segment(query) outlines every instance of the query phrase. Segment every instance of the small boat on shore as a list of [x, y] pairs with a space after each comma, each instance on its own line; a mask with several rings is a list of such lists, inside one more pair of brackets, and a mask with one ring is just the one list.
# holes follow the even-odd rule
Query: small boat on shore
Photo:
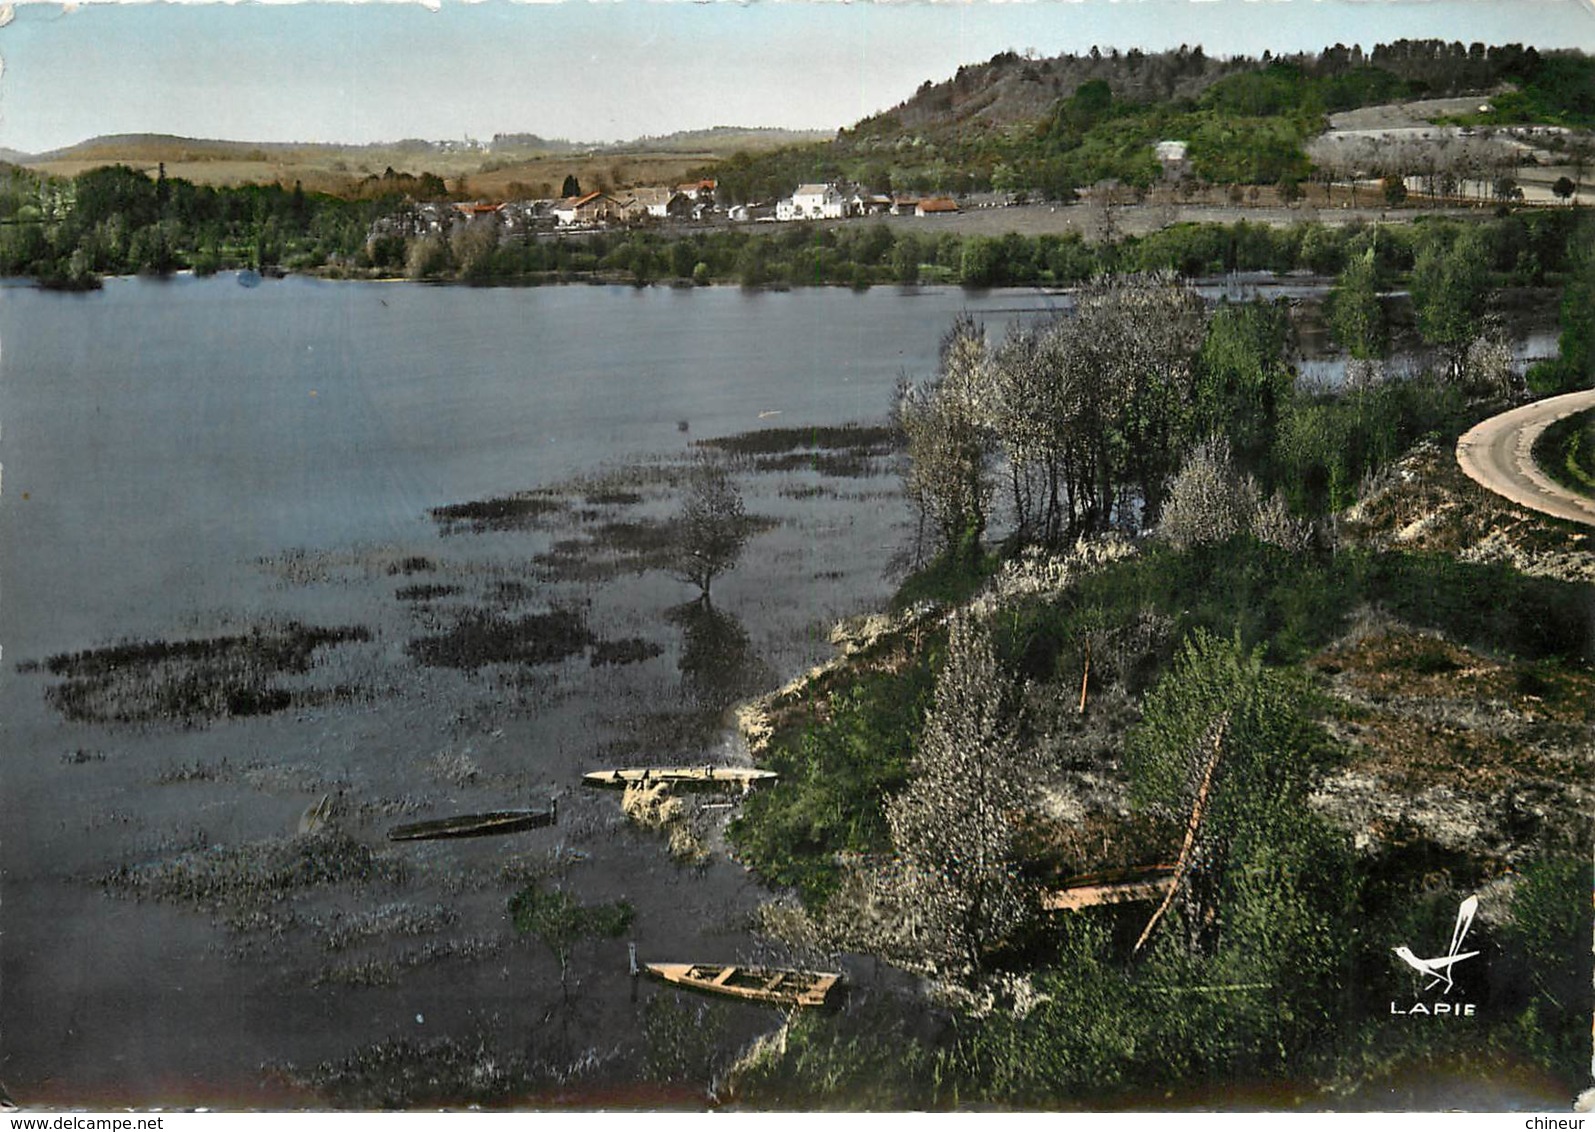
[[824, 1005], [830, 992], [844, 977], [839, 973], [732, 965], [670, 963], [649, 963], [644, 966], [648, 973], [667, 982], [688, 988], [772, 1005], [818, 1007]]
[[1154, 865], [1119, 869], [1077, 876], [1062, 888], [1042, 893], [1042, 908], [1053, 911], [1076, 911], [1091, 907], [1157, 899], [1163, 898], [1174, 885], [1175, 867], [1171, 865]]
[[557, 820], [557, 803], [552, 803], [547, 810], [528, 809], [486, 812], [400, 825], [390, 830], [387, 835], [390, 841], [422, 840], [475, 837], [508, 834], [555, 824]]
[[594, 771], [584, 774], [583, 779], [589, 785], [610, 787], [649, 786], [665, 783], [684, 785], [737, 785], [746, 790], [756, 784], [774, 781], [779, 777], [776, 772], [757, 768], [703, 765], [690, 767], [680, 766], [625, 768]]

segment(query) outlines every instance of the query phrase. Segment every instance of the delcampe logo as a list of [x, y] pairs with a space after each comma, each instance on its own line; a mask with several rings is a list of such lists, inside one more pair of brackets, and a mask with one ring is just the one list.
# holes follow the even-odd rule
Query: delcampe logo
[[[1477, 911], [1478, 897], [1474, 895], [1465, 899], [1459, 907], [1448, 951], [1445, 955], [1432, 958], [1421, 958], [1405, 945], [1394, 947], [1394, 952], [1403, 962], [1429, 979], [1422, 989], [1427, 992], [1443, 985], [1443, 993], [1449, 993], [1453, 988], [1455, 979], [1453, 969], [1456, 964], [1477, 956], [1479, 951], [1461, 951]], [[1476, 1006], [1471, 1003], [1460, 1004], [1438, 1001], [1432, 1004], [1416, 1003], [1408, 1010], [1402, 1010], [1392, 1001], [1391, 1014], [1420, 1014], [1473, 1016]]]

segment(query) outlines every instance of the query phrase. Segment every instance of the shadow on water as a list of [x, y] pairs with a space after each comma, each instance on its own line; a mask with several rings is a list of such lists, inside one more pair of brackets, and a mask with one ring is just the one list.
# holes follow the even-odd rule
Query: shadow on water
[[720, 713], [739, 700], [755, 694], [769, 685], [772, 674], [753, 647], [747, 631], [735, 616], [718, 610], [707, 600], [689, 602], [669, 609], [664, 617], [681, 629], [682, 641], [678, 662], [684, 695], [699, 709]]

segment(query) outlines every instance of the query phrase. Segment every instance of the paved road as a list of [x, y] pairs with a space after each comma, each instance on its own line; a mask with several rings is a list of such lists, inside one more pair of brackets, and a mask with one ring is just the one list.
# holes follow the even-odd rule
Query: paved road
[[1531, 455], [1534, 442], [1549, 425], [1574, 413], [1595, 408], [1595, 390], [1587, 390], [1544, 399], [1485, 420], [1467, 432], [1458, 442], [1457, 457], [1462, 470], [1477, 483], [1517, 504], [1563, 519], [1595, 526], [1595, 499], [1577, 494], [1555, 483], [1536, 466]]

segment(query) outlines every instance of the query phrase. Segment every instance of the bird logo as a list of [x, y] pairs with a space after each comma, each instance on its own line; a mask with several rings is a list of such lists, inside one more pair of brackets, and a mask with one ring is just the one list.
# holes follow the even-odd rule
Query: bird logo
[[1448, 951], [1444, 956], [1427, 959], [1418, 957], [1410, 948], [1404, 945], [1395, 947], [1394, 952], [1403, 962], [1432, 980], [1423, 987], [1426, 991], [1443, 984], [1447, 993], [1451, 991], [1454, 981], [1453, 968], [1455, 964], [1478, 955], [1478, 950], [1462, 952], [1461, 948], [1472, 925], [1478, 907], [1478, 897], [1472, 894], [1460, 904]]

